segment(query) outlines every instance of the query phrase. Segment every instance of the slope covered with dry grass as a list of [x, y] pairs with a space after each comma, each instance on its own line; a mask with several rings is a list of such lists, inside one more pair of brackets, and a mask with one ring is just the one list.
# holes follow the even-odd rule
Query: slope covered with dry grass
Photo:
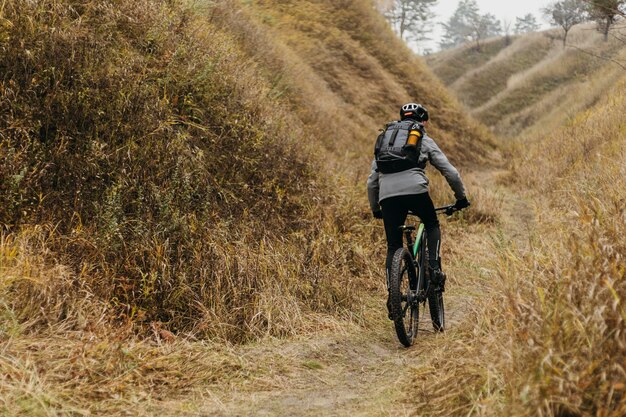
[[518, 155], [511, 169], [517, 185], [527, 190], [535, 202], [538, 219], [537, 229], [532, 239], [533, 249], [523, 257], [502, 256], [501, 277], [508, 284], [508, 320], [515, 361], [511, 363], [510, 409], [550, 415], [595, 415], [618, 416], [626, 414], [625, 377], [626, 312], [623, 305], [626, 295], [625, 243], [626, 159], [626, 79], [622, 78], [612, 89], [611, 95], [593, 108], [578, 115], [567, 125], [529, 143], [525, 139], [515, 151]]
[[471, 44], [463, 45], [462, 47], [446, 50], [426, 57], [426, 61], [436, 75], [447, 85], [454, 83], [467, 73], [486, 64], [508, 46], [504, 38], [495, 38], [484, 41], [480, 51], [476, 50], [475, 45]]
[[[575, 27], [568, 38], [568, 46], [564, 48], [558, 38], [559, 32], [555, 30], [530, 34], [515, 38], [509, 47], [500, 49], [496, 55], [464, 48], [437, 54], [428, 61], [432, 68], [458, 96], [471, 114], [502, 136], [513, 137], [523, 132], [529, 133], [556, 128], [575, 115], [596, 103], [622, 75], [626, 54], [626, 48], [623, 41], [624, 23], [619, 23], [608, 43], [604, 42], [602, 36], [595, 32], [593, 25], [584, 25]], [[450, 80], [448, 75], [449, 68], [464, 68], [463, 73]]]
[[591, 109], [580, 113], [565, 126], [547, 134], [525, 139], [515, 146], [510, 178], [533, 202], [537, 223], [528, 236], [530, 250], [520, 253], [508, 250], [501, 252], [498, 266], [503, 284], [502, 304], [507, 309], [490, 309], [486, 315], [496, 318], [491, 324], [509, 330], [494, 351], [508, 352], [501, 356], [506, 384], [504, 405], [508, 413], [516, 414], [621, 416], [626, 412], [624, 354], [626, 315], [623, 304], [626, 297], [626, 280], [624, 235], [626, 194], [624, 184], [626, 160], [626, 124], [623, 116], [626, 111], [626, 78], [612, 86], [612, 94]]
[[[113, 3], [64, 0], [27, 1], [15, 0], [2, 3], [0, 10], [0, 311], [1, 371], [8, 382], [0, 388], [0, 411], [10, 415], [116, 414], [147, 399], [183, 392], [190, 386], [237, 374], [241, 364], [218, 346], [309, 331], [341, 319], [360, 321], [362, 298], [382, 287], [380, 262], [384, 247], [381, 230], [371, 220], [363, 189], [378, 127], [395, 116], [398, 104], [412, 99], [425, 103], [434, 115], [431, 133], [450, 157], [464, 169], [486, 160], [494, 145], [486, 130], [467, 118], [445, 89], [393, 34], [370, 1], [206, 2], [117, 1]], [[189, 342], [180, 350], [156, 344], [183, 339]], [[479, 209], [475, 222], [484, 221]]]
[[[55, 1], [37, 3], [9, 2], [3, 10], [3, 152], [1, 221], [8, 237], [33, 236], [23, 245], [42, 255], [41, 270], [61, 264], [68, 273], [31, 306], [14, 306], [28, 316], [44, 301], [42, 321], [53, 322], [77, 314], [71, 298], [55, 300], [54, 296], [84, 298], [70, 288], [92, 294], [104, 309], [124, 319], [168, 322], [177, 329], [211, 328], [223, 320], [243, 331], [270, 327], [261, 296], [275, 278], [286, 283], [295, 304], [311, 299], [313, 309], [334, 309], [350, 298], [326, 278], [337, 273], [321, 272], [333, 253], [318, 253], [311, 247], [319, 236], [334, 235], [332, 223], [344, 223], [323, 214], [323, 207], [345, 207], [346, 193], [336, 190], [342, 184], [325, 170], [362, 179], [373, 134], [382, 120], [387, 120], [400, 102], [417, 98], [429, 104], [439, 120], [433, 129], [454, 158], [469, 164], [485, 156], [487, 148], [468, 119], [464, 118], [440, 86], [388, 30], [369, 2], [355, 2], [348, 12], [333, 3], [282, 3], [169, 5], [150, 1], [114, 5]], [[365, 32], [351, 24], [355, 20], [373, 27]], [[242, 307], [236, 317], [228, 317], [231, 304]], [[279, 277], [270, 277], [262, 269], [279, 271]], [[472, 149], [466, 155], [459, 154], [463, 143]], [[15, 296], [19, 303], [29, 303], [28, 297]], [[309, 261], [317, 268], [298, 269]], [[389, 42], [401, 52], [391, 55]], [[380, 38], [361, 34], [381, 33]], [[323, 301], [324, 294], [336, 294]]]
[[[392, 33], [369, 1], [296, 0], [188, 3], [120, 0], [113, 3], [63, 0], [13, 1], [0, 6], [0, 387], [0, 414], [12, 416], [118, 415], [389, 414], [444, 416], [621, 416], [626, 412], [624, 376], [625, 214], [626, 85], [614, 67], [549, 45], [541, 35], [518, 39], [507, 49], [493, 41], [481, 57], [446, 52], [458, 61], [446, 78], [465, 93], [480, 85], [473, 102], [495, 129], [525, 133], [506, 148], [507, 171], [487, 164], [493, 144], [485, 128], [469, 119], [456, 101]], [[472, 209], [444, 222], [443, 259], [449, 278], [446, 294], [448, 331], [442, 335], [422, 332], [412, 350], [399, 349], [384, 313], [383, 231], [371, 218], [363, 191], [378, 125], [395, 116], [398, 102], [420, 100], [432, 110], [431, 133], [462, 170], [473, 204]], [[443, 179], [433, 175], [433, 196], [441, 204], [450, 198]], [[621, 48], [610, 42], [602, 52], [620, 59]], [[595, 45], [595, 36], [577, 39]]]
[[[525, 134], [511, 140], [506, 157], [510, 170], [495, 177], [483, 176], [483, 185], [504, 194], [501, 229], [493, 234], [491, 244], [481, 250], [481, 270], [487, 271], [487, 279], [476, 280], [477, 296], [465, 322], [445, 340], [446, 352], [437, 355], [432, 366], [418, 367], [411, 381], [421, 395], [408, 394], [420, 415], [621, 416], [626, 413], [625, 358], [626, 313], [624, 307], [626, 280], [624, 235], [626, 190], [624, 182], [626, 162], [626, 79], [623, 74], [610, 85], [610, 94], [556, 128]], [[482, 247], [474, 244], [472, 251]]]

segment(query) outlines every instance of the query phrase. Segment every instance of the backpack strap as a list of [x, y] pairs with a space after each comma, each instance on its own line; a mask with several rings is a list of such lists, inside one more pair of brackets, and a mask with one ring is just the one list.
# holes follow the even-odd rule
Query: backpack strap
[[376, 141], [374, 152], [374, 154], [376, 157], [379, 153], [382, 147], [382, 144], [385, 136], [386, 130], [383, 130], [378, 137]]
[[382, 147], [386, 133], [396, 122], [392, 122], [385, 124], [385, 126], [379, 131], [381, 132], [378, 137], [375, 144], [374, 155], [378, 155]]
[[398, 134], [401, 128], [401, 126], [400, 125], [396, 125], [396, 127], [395, 127], [392, 135], [389, 142], [389, 147], [393, 147]]

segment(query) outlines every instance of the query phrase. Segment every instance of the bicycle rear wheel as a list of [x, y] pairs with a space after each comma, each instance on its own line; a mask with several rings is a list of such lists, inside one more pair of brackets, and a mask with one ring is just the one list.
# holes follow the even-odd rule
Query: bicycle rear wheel
[[390, 274], [390, 286], [389, 290], [390, 304], [392, 317], [397, 335], [400, 342], [407, 347], [411, 346], [417, 333], [419, 314], [419, 304], [416, 298], [416, 292], [410, 288], [415, 287], [417, 283], [416, 273], [412, 258], [409, 253], [404, 247], [396, 251], [393, 258]]

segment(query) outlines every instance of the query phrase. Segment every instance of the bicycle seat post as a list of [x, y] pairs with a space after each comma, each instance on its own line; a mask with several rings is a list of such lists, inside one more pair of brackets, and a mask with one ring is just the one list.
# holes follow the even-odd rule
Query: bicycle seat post
[[416, 226], [410, 226], [404, 225], [400, 227], [400, 230], [405, 234], [405, 238], [407, 242], [408, 246], [410, 252], [413, 245], [412, 232], [416, 230]]

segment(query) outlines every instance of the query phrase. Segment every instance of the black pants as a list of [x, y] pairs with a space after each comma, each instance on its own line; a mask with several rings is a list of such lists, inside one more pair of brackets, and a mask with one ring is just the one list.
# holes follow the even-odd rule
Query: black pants
[[441, 234], [438, 220], [433, 203], [428, 192], [420, 194], [392, 197], [381, 201], [384, 223], [387, 241], [387, 253], [386, 266], [388, 276], [395, 251], [403, 246], [403, 237], [402, 233], [399, 229], [405, 222], [409, 211], [418, 215], [425, 227], [427, 234], [429, 257], [429, 265], [433, 268], [441, 268], [440, 262], [439, 251]]

